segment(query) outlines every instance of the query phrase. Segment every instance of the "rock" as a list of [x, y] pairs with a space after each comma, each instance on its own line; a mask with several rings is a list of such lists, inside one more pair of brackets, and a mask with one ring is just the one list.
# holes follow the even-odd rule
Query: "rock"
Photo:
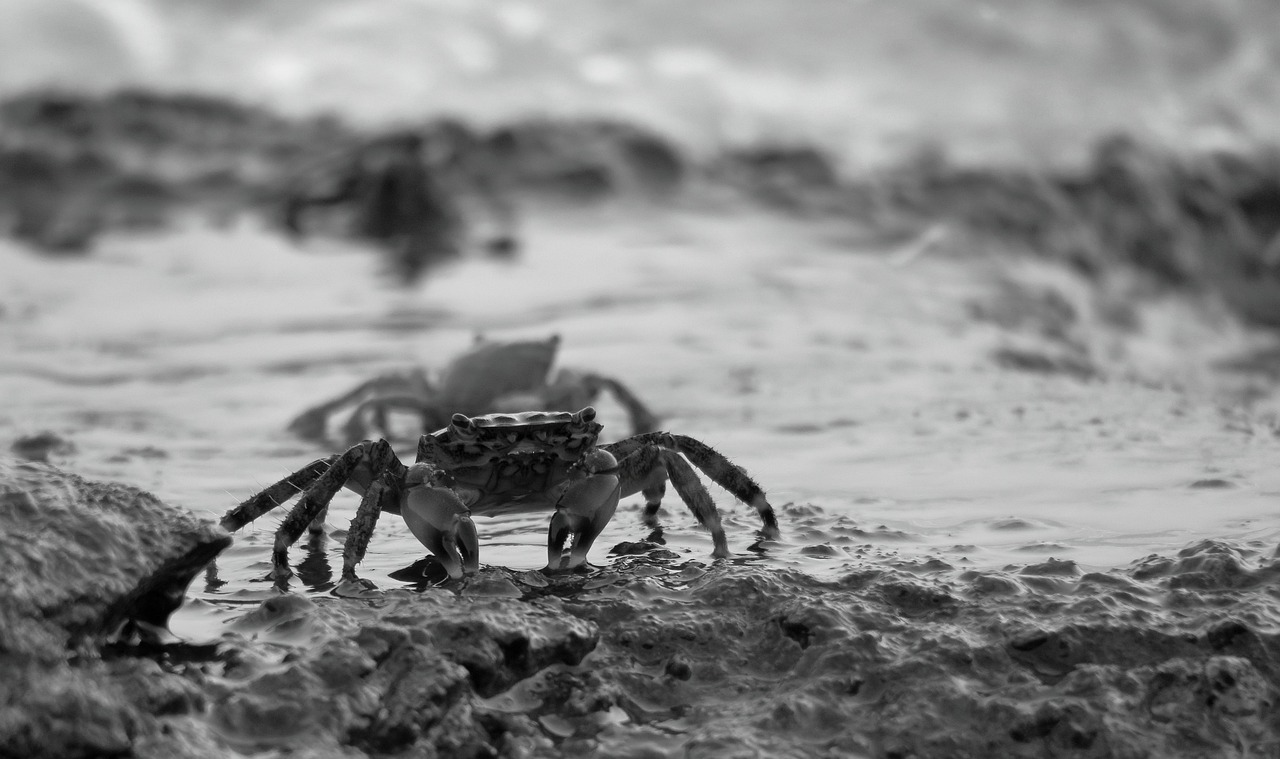
[[62, 457], [73, 455], [77, 451], [74, 443], [52, 431], [45, 431], [38, 433], [21, 436], [13, 442], [10, 449], [13, 454], [22, 459], [41, 462], [49, 462], [51, 456]]
[[539, 194], [583, 201], [630, 193], [667, 198], [681, 187], [688, 172], [686, 160], [677, 146], [662, 135], [638, 125], [605, 119], [534, 119], [514, 121], [494, 131], [485, 141], [494, 161], [507, 167], [516, 185]]
[[[86, 480], [43, 463], [0, 460], [0, 574], [6, 581], [0, 593], [0, 756], [69, 758], [130, 755], [134, 747], [161, 734], [161, 717], [189, 719], [204, 707], [205, 697], [197, 682], [164, 671], [153, 661], [127, 658], [107, 663], [94, 657], [96, 645], [131, 625], [150, 640], [181, 602], [190, 580], [231, 540], [224, 530], [128, 485]], [[188, 741], [189, 732], [169, 724], [168, 755], [215, 756], [213, 742], [198, 736]]]
[[163, 629], [171, 612], [181, 604], [188, 582], [232, 540], [221, 528], [126, 484], [89, 481], [46, 464], [0, 460], [0, 575], [7, 580], [0, 592], [0, 654], [54, 660], [65, 658], [68, 648], [99, 642], [131, 622]]
[[[210, 718], [219, 736], [248, 750], [282, 747], [315, 750], [350, 744], [374, 755], [407, 751], [454, 756], [493, 756], [506, 733], [519, 729], [481, 716], [476, 710], [478, 699], [496, 696], [523, 679], [558, 665], [577, 665], [592, 651], [599, 637], [594, 625], [542, 602], [456, 596], [447, 592], [393, 592], [377, 602], [376, 619], [356, 621], [350, 612], [364, 609], [364, 604], [352, 601], [287, 603], [289, 617], [307, 616], [313, 629], [330, 631], [324, 644], [309, 646], [285, 665], [252, 672], [214, 704]], [[278, 617], [282, 603], [273, 598], [248, 615], [257, 619]]]

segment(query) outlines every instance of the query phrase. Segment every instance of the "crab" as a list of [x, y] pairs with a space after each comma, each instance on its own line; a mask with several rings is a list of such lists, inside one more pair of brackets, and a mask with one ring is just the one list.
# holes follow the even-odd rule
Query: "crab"
[[422, 369], [376, 376], [341, 395], [305, 410], [290, 422], [287, 429], [306, 440], [324, 441], [330, 416], [347, 407], [355, 406], [341, 428], [341, 443], [350, 446], [376, 432], [387, 439], [393, 437], [388, 418], [391, 411], [398, 410], [418, 415], [422, 419], [417, 435], [445, 426], [454, 412], [471, 415], [534, 408], [578, 408], [593, 403], [606, 389], [628, 413], [633, 434], [655, 431], [659, 420], [628, 388], [616, 379], [591, 372], [562, 368], [553, 375], [551, 371], [560, 345], [560, 336], [553, 335], [543, 340], [507, 342], [488, 341], [478, 335], [472, 348], [454, 359], [441, 373], [438, 382], [432, 383]]
[[638, 492], [644, 494], [644, 521], [654, 528], [668, 479], [700, 524], [712, 534], [713, 558], [730, 556], [717, 508], [694, 466], [741, 501], [755, 507], [762, 521], [762, 537], [775, 540], [779, 533], [775, 514], [762, 489], [746, 471], [706, 444], [688, 436], [660, 431], [640, 434], [607, 444], [597, 443], [602, 428], [592, 406], [576, 412], [542, 411], [471, 416], [457, 412], [446, 427], [419, 438], [415, 463], [405, 466], [385, 439], [362, 441], [343, 452], [312, 462], [239, 504], [223, 517], [220, 526], [232, 533], [301, 492], [302, 496], [276, 530], [271, 577], [280, 583], [292, 575], [287, 550], [308, 529], [320, 533], [329, 501], [345, 486], [362, 497], [344, 543], [342, 581], [346, 587], [373, 587], [355, 574], [382, 511], [400, 515], [414, 536], [433, 554], [453, 581], [479, 571], [479, 539], [472, 516], [550, 511], [547, 573], [585, 569], [588, 551], [612, 517], [620, 499]]

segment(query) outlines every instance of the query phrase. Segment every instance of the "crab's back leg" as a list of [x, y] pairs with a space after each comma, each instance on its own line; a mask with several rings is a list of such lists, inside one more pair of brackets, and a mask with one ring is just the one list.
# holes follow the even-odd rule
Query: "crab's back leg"
[[[663, 483], [669, 478], [679, 495], [701, 525], [712, 533], [714, 547], [712, 555], [720, 559], [730, 555], [718, 511], [711, 496], [692, 468], [675, 450], [652, 443], [643, 443], [636, 446], [627, 446], [629, 451], [619, 460], [619, 474], [622, 497], [643, 490], [647, 499], [646, 520], [653, 520], [660, 505], [660, 498], [665, 489]], [[650, 500], [651, 494], [659, 500]], [[615, 457], [621, 452], [614, 449]]]
[[294, 472], [246, 500], [226, 513], [220, 520], [221, 527], [229, 532], [234, 532], [302, 492], [323, 475], [337, 458], [337, 454], [314, 461]]
[[678, 446], [678, 450], [715, 482], [740, 500], [756, 509], [761, 519], [766, 536], [775, 540], [778, 536], [779, 531], [776, 515], [764, 492], [757, 482], [741, 467], [733, 463], [722, 454], [697, 439], [683, 435], [674, 434], [670, 436]]
[[[778, 526], [775, 513], [763, 490], [745, 470], [708, 445], [692, 437], [664, 432], [653, 432], [635, 436], [604, 446], [621, 459], [633, 451], [647, 445], [654, 445], [684, 454], [692, 463], [709, 476], [712, 480], [743, 502], [749, 504], [757, 510], [762, 521], [764, 534], [771, 539], [778, 537]], [[649, 519], [656, 513], [662, 494], [660, 488], [645, 483], [646, 515]], [[628, 491], [632, 493], [640, 488], [632, 488]]]
[[326, 509], [333, 496], [347, 484], [348, 480], [355, 478], [360, 492], [367, 496], [368, 492], [384, 473], [388, 471], [402, 475], [404, 469], [386, 440], [361, 442], [337, 457], [325, 472], [309, 486], [302, 497], [277, 529], [272, 557], [274, 579], [288, 578], [292, 573], [288, 565], [288, 549], [308, 526]]
[[384, 511], [396, 512], [403, 491], [404, 481], [403, 466], [397, 461], [397, 466], [388, 466], [374, 481], [365, 492], [352, 522], [344, 545], [342, 578], [343, 582], [356, 582], [355, 566], [363, 560], [379, 516]]

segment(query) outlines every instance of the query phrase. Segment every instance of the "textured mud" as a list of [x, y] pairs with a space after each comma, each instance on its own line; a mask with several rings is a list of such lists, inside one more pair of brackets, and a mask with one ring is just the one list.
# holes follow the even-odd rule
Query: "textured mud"
[[114, 652], [104, 660], [83, 660], [35, 683], [0, 716], [13, 755], [61, 757], [115, 754], [139, 756], [303, 753], [316, 756], [581, 756], [1156, 757], [1269, 756], [1280, 750], [1280, 642], [1275, 557], [1244, 546], [1203, 540], [1171, 556], [1152, 556], [1106, 572], [1087, 572], [1070, 561], [1053, 560], [995, 571], [961, 571], [940, 560], [911, 562], [866, 558], [823, 582], [801, 572], [740, 563], [680, 562], [654, 543], [618, 546], [624, 556], [591, 578], [562, 579], [491, 569], [453, 589], [394, 589], [359, 600], [281, 595], [237, 616], [214, 646]]

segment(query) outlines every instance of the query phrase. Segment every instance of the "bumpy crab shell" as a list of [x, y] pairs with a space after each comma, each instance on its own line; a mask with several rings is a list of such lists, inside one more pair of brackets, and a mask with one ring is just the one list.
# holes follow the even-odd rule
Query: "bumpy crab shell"
[[511, 457], [546, 455], [568, 462], [577, 461], [584, 450], [593, 447], [604, 426], [594, 421], [594, 412], [584, 417], [580, 413], [533, 411], [511, 414], [492, 414], [473, 417], [457, 414], [450, 425], [431, 434], [431, 442], [421, 440], [419, 454], [423, 459], [429, 449], [434, 449], [434, 459], [446, 468], [484, 465]]

